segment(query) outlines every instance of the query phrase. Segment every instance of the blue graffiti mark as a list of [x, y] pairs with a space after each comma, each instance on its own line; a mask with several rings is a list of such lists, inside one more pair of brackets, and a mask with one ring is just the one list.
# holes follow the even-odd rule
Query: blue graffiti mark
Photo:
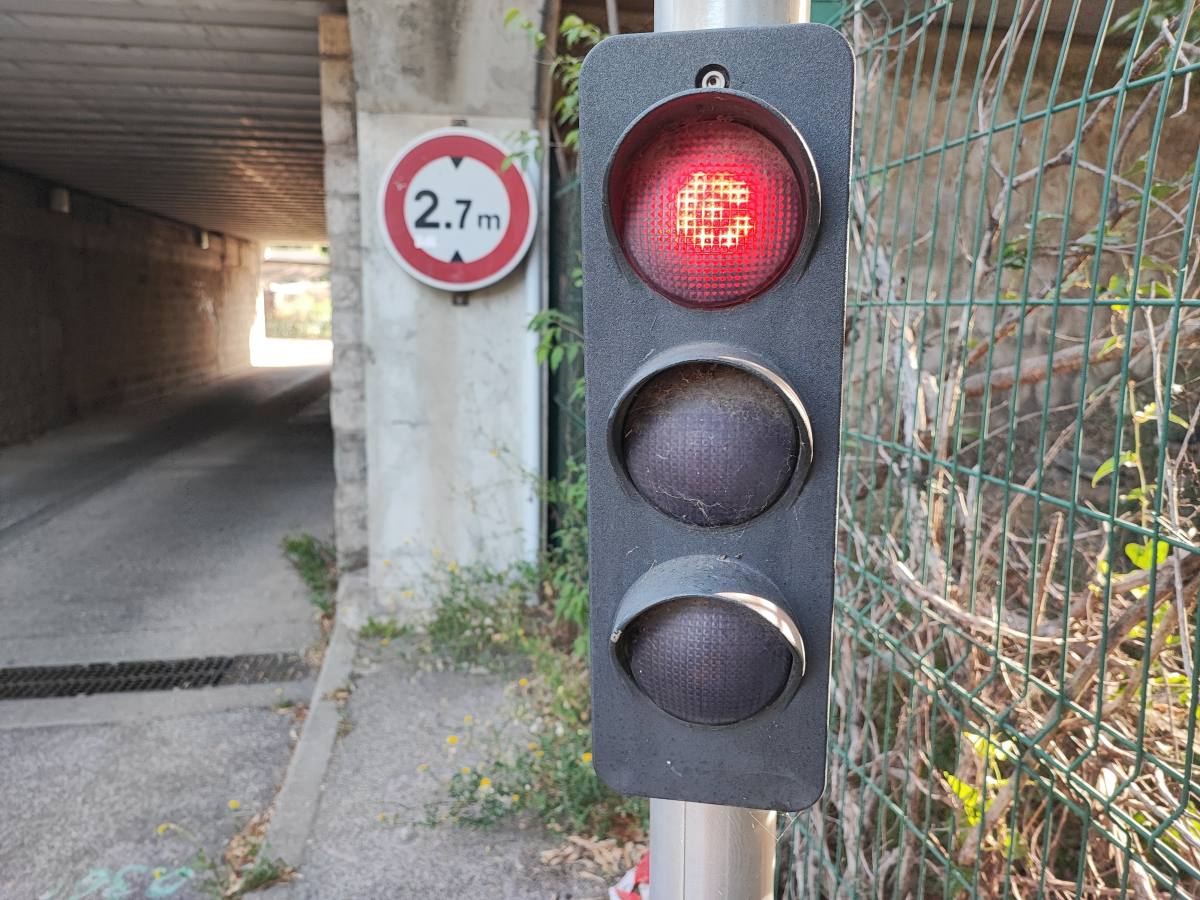
[[181, 867], [152, 882], [146, 890], [145, 897], [149, 900], [157, 900], [171, 896], [183, 887], [194, 875], [194, 871], [186, 867]]
[[124, 866], [115, 872], [101, 868], [93, 869], [76, 881], [64, 898], [61, 890], [52, 890], [40, 895], [38, 900], [120, 900], [133, 900], [138, 897], [147, 900], [161, 900], [172, 896], [185, 886], [196, 874], [191, 868], [184, 866], [171, 870], [155, 869], [142, 865], [133, 864]]

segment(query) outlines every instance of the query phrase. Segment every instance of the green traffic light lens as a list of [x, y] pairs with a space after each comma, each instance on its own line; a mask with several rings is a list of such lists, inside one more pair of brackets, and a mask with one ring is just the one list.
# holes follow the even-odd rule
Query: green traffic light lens
[[736, 603], [708, 597], [683, 597], [654, 606], [631, 622], [623, 638], [626, 667], [634, 682], [655, 705], [674, 717], [693, 724], [727, 725], [748, 719], [774, 702], [783, 693], [791, 675], [794, 653], [781, 632], [758, 613]]

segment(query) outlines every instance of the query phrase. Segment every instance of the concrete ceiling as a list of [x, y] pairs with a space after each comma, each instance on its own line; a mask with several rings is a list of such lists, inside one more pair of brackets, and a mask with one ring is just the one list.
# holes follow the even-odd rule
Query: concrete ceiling
[[0, 164], [213, 231], [262, 240], [318, 241], [325, 235], [317, 25], [318, 15], [344, 9], [342, 0], [0, 0]]

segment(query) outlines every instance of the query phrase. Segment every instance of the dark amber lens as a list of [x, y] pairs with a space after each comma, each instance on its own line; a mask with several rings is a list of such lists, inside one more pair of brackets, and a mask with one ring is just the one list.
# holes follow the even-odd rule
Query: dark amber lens
[[775, 386], [743, 369], [720, 363], [686, 363], [661, 371], [638, 388], [625, 413], [621, 435], [621, 446], [627, 475], [642, 496], [657, 509], [679, 521], [700, 526], [738, 525], [762, 513], [782, 495], [795, 473], [802, 440], [790, 406]]

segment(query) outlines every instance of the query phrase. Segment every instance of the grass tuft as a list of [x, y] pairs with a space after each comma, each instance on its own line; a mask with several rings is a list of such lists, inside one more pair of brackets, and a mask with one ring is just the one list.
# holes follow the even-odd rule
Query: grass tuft
[[329, 617], [333, 614], [338, 582], [335, 547], [330, 543], [309, 534], [298, 535], [285, 537], [282, 543], [283, 552], [309, 590], [309, 599], [321, 612], [323, 616]]

